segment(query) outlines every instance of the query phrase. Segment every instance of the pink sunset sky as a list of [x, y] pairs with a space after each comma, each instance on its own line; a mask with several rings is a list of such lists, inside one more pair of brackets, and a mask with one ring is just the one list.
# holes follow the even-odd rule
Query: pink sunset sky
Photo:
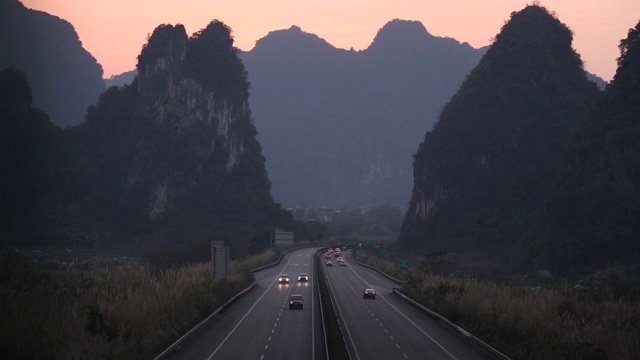
[[[190, 35], [217, 18], [232, 29], [236, 47], [250, 51], [258, 40], [274, 30], [287, 29], [294, 25], [301, 27], [303, 31], [315, 34], [338, 48], [361, 50], [367, 48], [380, 28], [393, 19], [420, 21], [431, 35], [452, 38], [478, 48], [489, 44], [513, 11], [517, 11], [534, 2], [530, 0], [445, 0], [441, 1], [419, 0], [169, 0], [21, 0], [26, 7], [46, 12], [69, 21], [75, 28], [83, 45], [103, 66], [105, 78], [134, 69], [138, 55], [149, 34], [160, 24], [183, 24]], [[587, 70], [609, 81], [615, 73], [619, 42], [626, 37], [629, 29], [635, 26], [640, 19], [640, 0], [548, 0], [537, 2], [552, 12], [574, 32], [573, 46], [581, 56]]]

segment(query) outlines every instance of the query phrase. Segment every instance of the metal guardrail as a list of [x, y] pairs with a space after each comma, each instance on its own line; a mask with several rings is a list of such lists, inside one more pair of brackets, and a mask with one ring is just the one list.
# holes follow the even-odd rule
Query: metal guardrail
[[254, 281], [250, 286], [246, 288], [237, 294], [202, 321], [189, 331], [177, 340], [154, 359], [155, 360], [159, 360], [163, 358], [167, 355], [185, 340], [192, 335], [206, 323], [220, 312], [228, 307], [233, 303], [239, 298], [252, 289], [256, 284]]
[[[324, 314], [320, 284], [316, 279], [316, 284], [318, 300], [319, 302], [320, 316], [322, 324], [323, 334], [323, 340], [325, 348], [325, 356], [326, 360], [330, 360], [329, 357], [329, 352], [327, 338], [327, 331], [324, 316]], [[318, 249], [314, 257], [314, 268], [317, 270], [318, 267], [316, 263], [318, 261], [317, 257], [323, 249]]]
[[437, 319], [455, 330], [484, 349], [486, 351], [495, 357], [499, 359], [506, 360], [512, 360], [507, 356], [467, 331], [453, 323], [441, 315], [427, 308], [400, 292], [400, 289], [396, 288], [393, 288], [393, 293], [401, 297], [401, 298], [429, 316]]
[[[340, 335], [349, 359], [353, 359], [352, 358], [349, 348], [346, 344], [346, 340], [345, 340], [341, 322], [336, 311], [336, 304], [334, 300], [334, 297], [329, 288], [324, 266], [322, 266], [322, 262], [319, 254], [334, 247], [330, 246], [326, 246], [317, 250], [314, 259], [314, 265], [319, 273], [315, 278], [322, 277], [325, 284], [332, 310], [335, 317]], [[322, 307], [321, 308], [322, 320], [323, 326], [325, 347], [327, 360], [331, 360], [331, 355], [327, 338], [328, 337], [324, 315]], [[318, 294], [322, 305], [322, 292], [320, 288], [320, 282], [318, 281]], [[334, 347], [332, 351], [337, 351]], [[331, 335], [335, 337], [335, 334]]]

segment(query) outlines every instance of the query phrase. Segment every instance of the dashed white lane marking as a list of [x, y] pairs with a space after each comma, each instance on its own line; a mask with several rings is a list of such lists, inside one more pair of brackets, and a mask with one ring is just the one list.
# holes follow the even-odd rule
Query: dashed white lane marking
[[[249, 314], [256, 306], [262, 299], [275, 283], [275, 279], [256, 301], [240, 320], [233, 328], [230, 332], [222, 341], [219, 345], [212, 353], [206, 360], [211, 360], [215, 355], [231, 336], [240, 325], [246, 318]], [[291, 256], [283, 268], [283, 269], [290, 264], [292, 258]]]

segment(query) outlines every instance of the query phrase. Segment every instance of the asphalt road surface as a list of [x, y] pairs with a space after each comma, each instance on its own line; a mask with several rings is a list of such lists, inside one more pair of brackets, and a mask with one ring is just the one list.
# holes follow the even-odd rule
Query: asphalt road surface
[[[294, 250], [286, 255], [279, 265], [256, 273], [256, 286], [227, 310], [216, 317], [187, 340], [171, 355], [171, 359], [245, 359], [262, 360], [273, 359], [318, 360], [326, 358], [320, 316], [313, 259], [316, 248]], [[344, 337], [352, 359], [455, 359], [491, 359], [460, 334], [419, 312], [392, 293], [392, 288], [398, 286], [375, 271], [355, 264], [347, 253], [343, 253], [347, 266], [339, 266], [335, 259], [333, 267], [323, 267], [335, 304]], [[288, 301], [291, 294], [301, 294], [304, 298], [304, 310], [289, 310]], [[377, 292], [376, 299], [363, 299], [364, 288], [374, 288]], [[288, 274], [291, 280], [290, 284], [277, 284], [277, 277], [281, 274]], [[304, 272], [309, 275], [309, 283], [297, 283], [297, 275]]]
[[[393, 294], [392, 289], [399, 286], [375, 271], [355, 264], [348, 254], [342, 253], [348, 266], [324, 266], [328, 284], [336, 302], [336, 306], [344, 337], [352, 359], [445, 359], [450, 360], [491, 359], [473, 344], [457, 332], [426, 316]], [[363, 290], [370, 287], [376, 290], [376, 299], [363, 299]]]
[[[317, 295], [317, 288], [312, 285], [316, 282], [313, 259], [316, 249], [310, 248], [292, 251], [285, 256], [278, 266], [255, 273], [257, 285], [222, 314], [220, 314], [207, 325], [184, 343], [170, 358], [175, 359], [230, 359], [275, 360], [286, 359], [305, 360], [325, 359], [325, 354]], [[288, 301], [291, 294], [301, 294], [304, 299], [304, 309], [289, 310]], [[277, 284], [277, 277], [281, 274], [287, 274], [290, 278], [290, 284]], [[297, 283], [298, 273], [308, 273], [309, 283]]]

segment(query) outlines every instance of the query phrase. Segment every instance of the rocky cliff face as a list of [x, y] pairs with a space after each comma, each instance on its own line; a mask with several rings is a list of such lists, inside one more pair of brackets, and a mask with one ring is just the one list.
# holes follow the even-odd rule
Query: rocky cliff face
[[293, 220], [270, 198], [270, 186], [248, 104], [248, 84], [243, 66], [236, 54], [229, 28], [216, 20], [189, 38], [182, 25], [161, 25], [154, 32], [138, 57], [137, 76], [131, 86], [110, 89], [100, 97], [99, 105], [90, 109], [85, 126], [67, 131], [71, 143], [80, 144], [81, 150], [74, 155], [74, 167], [86, 191], [78, 207], [87, 214], [75, 214], [92, 225], [99, 223], [109, 238], [120, 231], [136, 237], [186, 242], [207, 241], [216, 238], [233, 240], [241, 243], [272, 227], [287, 227]]
[[[178, 179], [172, 165], [163, 162], [167, 170], [158, 178], [154, 179], [150, 200], [149, 215], [151, 219], [158, 219], [163, 216], [167, 203], [167, 197], [186, 191], [198, 185], [193, 179], [199, 175], [218, 170], [209, 167], [212, 157], [223, 158], [222, 170], [226, 174], [232, 173], [242, 160], [245, 152], [249, 147], [246, 142], [255, 142], [255, 138], [245, 138], [245, 134], [237, 131], [238, 125], [251, 126], [247, 95], [246, 91], [236, 94], [221, 94], [205, 88], [204, 81], [191, 72], [189, 64], [193, 57], [187, 58], [189, 42], [183, 27], [167, 25], [157, 28], [140, 57], [136, 86], [139, 98], [138, 110], [158, 127], [167, 133], [169, 142], [178, 149], [183, 160], [180, 164], [180, 176], [188, 175], [189, 182]], [[138, 172], [134, 171], [130, 176], [130, 181], [134, 182]], [[190, 166], [183, 168], [186, 161]], [[150, 155], [143, 152], [140, 156]], [[211, 26], [222, 26], [218, 23]]]

